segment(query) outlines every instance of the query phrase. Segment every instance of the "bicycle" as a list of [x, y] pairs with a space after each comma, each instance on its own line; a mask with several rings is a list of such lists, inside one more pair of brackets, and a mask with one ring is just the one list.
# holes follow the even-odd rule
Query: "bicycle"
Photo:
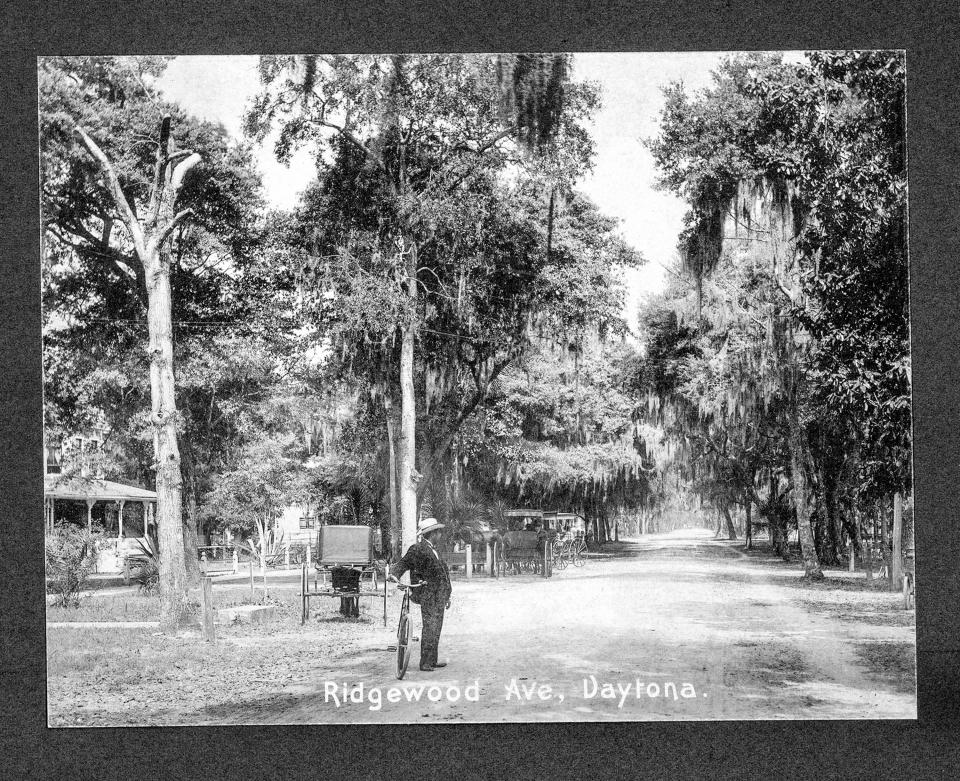
[[424, 586], [423, 582], [416, 584], [405, 584], [397, 581], [397, 588], [404, 592], [398, 624], [397, 635], [397, 647], [396, 674], [398, 679], [402, 679], [406, 673], [411, 652], [409, 645], [410, 637], [410, 589]]

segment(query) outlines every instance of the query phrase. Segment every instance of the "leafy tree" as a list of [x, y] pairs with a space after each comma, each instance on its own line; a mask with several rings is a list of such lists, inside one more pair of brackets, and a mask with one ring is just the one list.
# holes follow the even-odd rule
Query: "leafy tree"
[[[47, 373], [55, 412], [47, 422], [81, 427], [94, 417], [131, 420], [151, 426], [158, 496], [158, 524], [163, 548], [161, 620], [167, 630], [175, 625], [185, 602], [185, 564], [195, 556], [184, 557], [181, 492], [182, 481], [174, 368], [173, 322], [176, 315], [210, 318], [221, 296], [211, 266], [239, 261], [245, 245], [255, 193], [258, 181], [249, 168], [249, 154], [228, 145], [222, 128], [189, 120], [174, 106], [161, 102], [153, 85], [165, 64], [162, 58], [48, 58], [40, 61], [41, 172], [47, 319]], [[151, 416], [144, 420], [139, 402], [149, 387]], [[149, 336], [148, 367], [137, 356]], [[91, 395], [106, 403], [85, 410]], [[188, 305], [173, 307], [174, 292]], [[80, 361], [73, 360], [73, 347], [80, 345]]]
[[220, 527], [229, 529], [243, 538], [253, 538], [253, 547], [260, 559], [261, 570], [265, 571], [267, 557], [273, 543], [279, 541], [276, 535], [276, 522], [283, 509], [298, 498], [298, 473], [301, 469], [298, 449], [290, 453], [292, 442], [287, 438], [274, 438], [246, 447], [237, 461], [236, 467], [219, 474], [214, 486], [206, 495], [202, 508], [203, 514], [217, 521]]
[[[903, 144], [903, 62], [899, 53], [811, 53], [804, 64], [784, 65], [775, 58], [752, 56], [729, 60], [716, 74], [714, 87], [690, 100], [679, 86], [670, 88], [660, 135], [650, 146], [664, 174], [662, 184], [684, 195], [691, 207], [680, 251], [697, 284], [698, 331], [708, 340], [700, 361], [701, 374], [720, 354], [728, 367], [731, 339], [754, 319], [757, 329], [748, 339], [747, 375], [718, 376], [729, 401], [712, 407], [707, 418], [726, 441], [737, 441], [734, 432], [746, 423], [763, 430], [762, 415], [774, 410], [773, 429], [790, 445], [784, 454], [769, 450], [786, 482], [798, 523], [806, 572], [816, 578], [820, 560], [834, 562], [841, 545], [841, 529], [856, 541], [857, 525], [850, 518], [870, 493], [903, 490], [909, 486], [909, 429]], [[728, 286], [725, 302], [704, 292], [703, 286], [710, 277]], [[767, 509], [780, 516], [780, 482], [771, 478]], [[732, 333], [724, 319], [733, 302], [741, 324]], [[733, 453], [728, 463], [745, 465], [744, 455]], [[860, 475], [866, 491], [850, 490]], [[728, 413], [743, 406], [748, 415]], [[708, 392], [688, 397], [708, 400]]]
[[[328, 180], [320, 210], [328, 214], [345, 208], [329, 229], [321, 223], [314, 256], [350, 265], [350, 290], [334, 294], [347, 332], [359, 330], [374, 349], [366, 353], [366, 365], [388, 379], [398, 375], [400, 395], [399, 491], [404, 540], [413, 541], [417, 514], [415, 343], [426, 331], [420, 328], [432, 312], [459, 310], [466, 279], [456, 273], [456, 265], [479, 252], [457, 246], [472, 227], [480, 240], [492, 237], [481, 228], [498, 175], [502, 176], [508, 164], [521, 162], [515, 139], [543, 149], [549, 138], [568, 134], [586, 151], [586, 138], [574, 120], [592, 101], [590, 90], [565, 84], [565, 60], [560, 58], [546, 71], [529, 54], [510, 59], [473, 56], [262, 57], [263, 90], [248, 115], [248, 132], [262, 139], [276, 123], [281, 126], [276, 149], [279, 159], [288, 159], [296, 145], [317, 144], [318, 157], [350, 183], [345, 201], [330, 198], [338, 186]], [[482, 394], [495, 376], [496, 364], [476, 350], [477, 385]], [[393, 393], [385, 394], [388, 421]], [[317, 289], [331, 303], [326, 286]], [[373, 383], [379, 393], [384, 382]]]

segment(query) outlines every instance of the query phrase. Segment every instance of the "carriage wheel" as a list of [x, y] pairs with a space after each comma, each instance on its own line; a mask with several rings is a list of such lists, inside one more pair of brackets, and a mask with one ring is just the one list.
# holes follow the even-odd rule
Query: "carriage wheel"
[[585, 560], [583, 556], [583, 549], [578, 545], [573, 552], [573, 565], [577, 567], [581, 567], [585, 565]]

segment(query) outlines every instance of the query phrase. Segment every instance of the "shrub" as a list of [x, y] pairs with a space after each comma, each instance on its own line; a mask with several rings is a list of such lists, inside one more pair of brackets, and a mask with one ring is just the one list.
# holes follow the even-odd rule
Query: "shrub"
[[72, 524], [64, 523], [57, 526], [52, 534], [47, 536], [45, 550], [45, 569], [48, 592], [57, 595], [56, 605], [62, 607], [75, 607], [79, 605], [79, 595], [91, 573], [95, 570], [97, 558], [96, 536], [85, 529]]
[[155, 543], [150, 537], [137, 539], [141, 551], [135, 562], [130, 565], [130, 580], [138, 584], [140, 591], [149, 594], [157, 592], [159, 588], [160, 555]]

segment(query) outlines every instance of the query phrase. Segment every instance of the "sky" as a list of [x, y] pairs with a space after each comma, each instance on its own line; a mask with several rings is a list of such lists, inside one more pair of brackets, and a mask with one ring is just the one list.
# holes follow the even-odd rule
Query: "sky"
[[[627, 301], [625, 315], [631, 327], [636, 321], [637, 304], [648, 294], [662, 289], [666, 267], [671, 265], [685, 207], [680, 198], [655, 189], [656, 172], [653, 161], [641, 140], [655, 135], [663, 99], [660, 87], [680, 80], [692, 91], [709, 85], [711, 72], [722, 60], [722, 53], [691, 52], [683, 53], [583, 53], [574, 55], [574, 78], [599, 82], [603, 102], [590, 127], [596, 143], [595, 170], [579, 184], [581, 190], [596, 202], [604, 213], [619, 219], [622, 236], [648, 261], [639, 269], [626, 273]], [[240, 139], [242, 114], [259, 87], [255, 56], [179, 56], [172, 61], [159, 84], [166, 97], [198, 117], [222, 123], [231, 134]], [[301, 149], [287, 168], [275, 161], [269, 140], [256, 152], [268, 201], [279, 209], [292, 207], [315, 173], [310, 151]]]

